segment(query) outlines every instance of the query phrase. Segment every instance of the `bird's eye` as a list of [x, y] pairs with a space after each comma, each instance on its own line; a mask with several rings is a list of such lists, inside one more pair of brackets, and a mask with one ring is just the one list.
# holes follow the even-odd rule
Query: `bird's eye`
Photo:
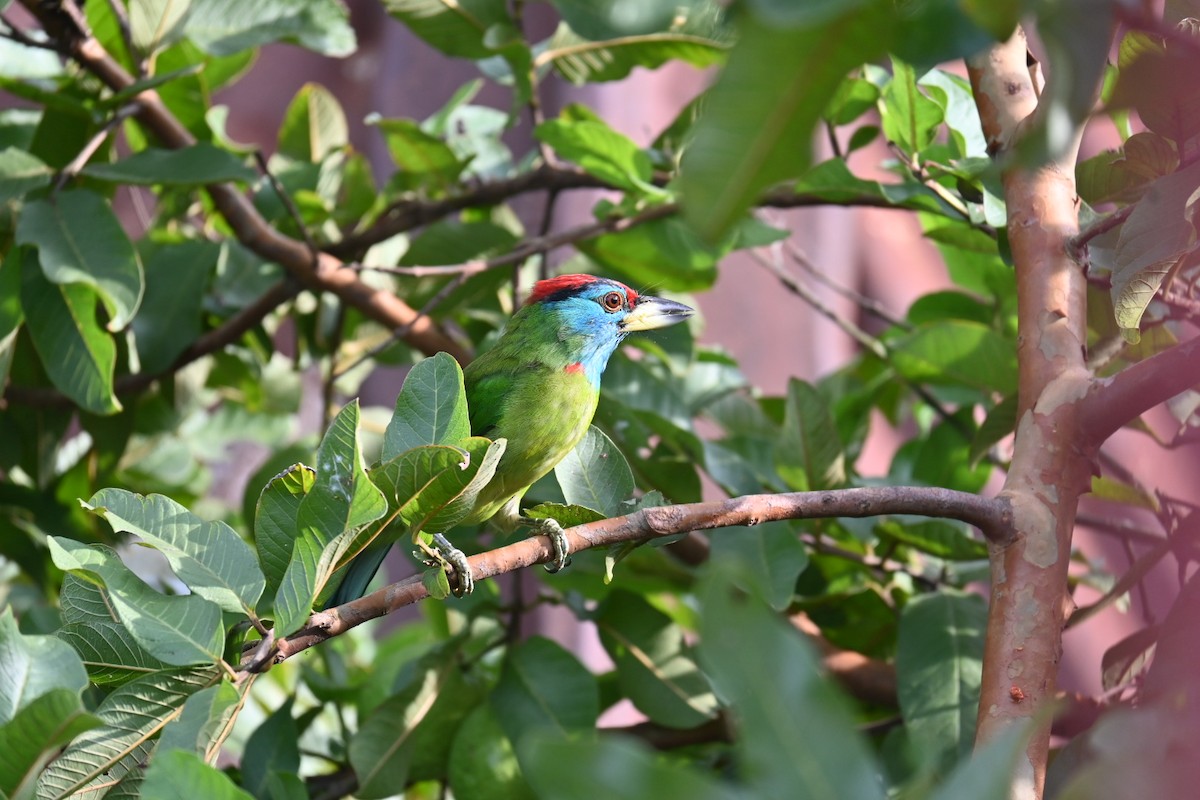
[[605, 309], [610, 312], [614, 312], [622, 308], [624, 301], [622, 293], [614, 291], [607, 294], [603, 297], [602, 302]]

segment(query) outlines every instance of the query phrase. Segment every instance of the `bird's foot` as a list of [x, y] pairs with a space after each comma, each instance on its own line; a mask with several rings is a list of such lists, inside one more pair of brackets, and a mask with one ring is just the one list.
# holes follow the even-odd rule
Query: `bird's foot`
[[417, 543], [426, 556], [423, 560], [428, 566], [441, 568], [451, 580], [451, 591], [455, 597], [463, 597], [472, 593], [474, 588], [474, 578], [466, 556], [462, 551], [451, 544], [444, 535], [439, 533], [432, 536], [433, 546], [426, 545], [418, 539]]
[[534, 518], [522, 517], [520, 522], [531, 527], [534, 533], [547, 536], [550, 540], [554, 553], [554, 561], [545, 565], [546, 572], [555, 573], [570, 565], [569, 552], [569, 544], [563, 528], [556, 520], [548, 518]]

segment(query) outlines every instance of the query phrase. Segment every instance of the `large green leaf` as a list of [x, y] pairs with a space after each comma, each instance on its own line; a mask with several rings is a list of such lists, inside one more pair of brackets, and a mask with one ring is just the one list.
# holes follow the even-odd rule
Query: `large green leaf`
[[889, 141], [895, 143], [906, 153], [914, 155], [921, 152], [932, 143], [943, 120], [943, 110], [932, 100], [919, 90], [916, 76], [913, 67], [893, 57], [893, 77], [884, 89], [881, 98], [882, 109], [881, 116], [883, 130]]
[[344, 147], [349, 143], [349, 133], [346, 117], [336, 97], [327, 88], [315, 83], [306, 83], [297, 93], [288, 107], [278, 137], [277, 153], [301, 162], [320, 163], [329, 153]]
[[166, 663], [149, 654], [137, 641], [115, 613], [114, 606], [105, 589], [89, 581], [68, 573], [64, 578], [60, 595], [60, 602], [64, 624], [55, 634], [73, 647], [82, 659], [91, 681], [100, 684], [121, 684], [167, 667]]
[[82, 734], [43, 772], [38, 781], [37, 795], [40, 800], [62, 800], [74, 796], [89, 796], [88, 791], [106, 790], [129, 773], [137, 771], [146, 762], [156, 743], [154, 739], [167, 723], [178, 717], [190, 696], [218, 681], [221, 673], [214, 669], [174, 669], [154, 673], [121, 687], [105, 697], [94, 712], [103, 724]]
[[[724, 527], [712, 540], [710, 557], [717, 560], [733, 562], [740, 561], [745, 565], [742, 575], [753, 576], [761, 594], [773, 608], [783, 612], [795, 598], [797, 579], [809, 564], [808, 553], [804, 544], [787, 522], [777, 521], [750, 527]], [[758, 482], [756, 488], [749, 491], [760, 491], [763, 485]]]
[[730, 54], [729, 62], [710, 91], [707, 104], [695, 128], [693, 141], [682, 157], [680, 184], [687, 219], [707, 241], [717, 241], [769, 185], [801, 174], [810, 162], [813, 131], [845, 74], [855, 66], [874, 59], [886, 49], [890, 28], [887, 22], [891, 4], [883, 1], [840, 3], [834, 15], [803, 14], [792, 25], [756, 17], [750, 5], [742, 16], [739, 41]]
[[367, 477], [357, 436], [359, 409], [357, 399], [343, 408], [328, 429], [318, 450], [316, 480], [300, 502], [295, 516], [299, 535], [276, 595], [275, 606], [277, 635], [287, 635], [298, 629], [308, 617], [315, 598], [319, 595], [360, 529], [383, 516], [387, 510], [387, 501]]
[[608, 736], [595, 741], [588, 739], [569, 739], [544, 733], [528, 737], [520, 748], [521, 762], [538, 797], [603, 797], [609, 800], [645, 800], [649, 798], [686, 798], [690, 800], [731, 800], [744, 796], [727, 785], [684, 764], [682, 760], [666, 759], [631, 740]]
[[33, 797], [33, 788], [42, 769], [50, 758], [77, 736], [101, 724], [99, 719], [85, 711], [78, 690], [54, 689], [38, 697], [18, 712], [12, 720], [0, 726], [0, 796], [17, 799]]
[[692, 291], [710, 288], [717, 279], [717, 265], [722, 255], [721, 248], [708, 245], [681, 219], [674, 217], [650, 221], [622, 231], [605, 234], [575, 243], [576, 247], [595, 261], [612, 270], [632, 285], [659, 287], [676, 291]]
[[165, 495], [153, 494], [144, 497], [122, 489], [111, 488], [98, 491], [84, 506], [106, 519], [116, 532], [125, 531], [138, 535], [148, 544], [163, 553], [177, 576], [195, 593], [216, 603], [225, 611], [251, 615], [265, 585], [265, 580], [257, 565], [253, 551], [229, 525], [220, 520], [205, 521]]
[[1012, 796], [1013, 778], [1019, 759], [1024, 751], [1033, 732], [1032, 720], [1010, 727], [959, 764], [931, 796], [929, 800], [960, 800], [965, 797], [974, 800], [1006, 800]]
[[535, 729], [546, 729], [559, 735], [571, 731], [589, 730], [594, 727], [600, 711], [599, 694], [595, 677], [571, 654], [549, 639], [535, 636], [522, 642], [509, 651], [499, 681], [492, 693], [490, 701], [506, 734], [519, 748], [524, 735]]
[[144, 287], [143, 269], [136, 252], [109, 204], [101, 196], [86, 190], [73, 190], [60, 193], [53, 198], [31, 202], [24, 207], [16, 231], [17, 242], [38, 248], [38, 259], [46, 278], [57, 284], [85, 284], [94, 289], [103, 301], [110, 317], [108, 328], [112, 331], [122, 330], [135, 315], [140, 304]]
[[130, 572], [112, 549], [104, 545], [87, 545], [61, 536], [47, 539], [54, 564], [61, 569], [79, 574], [89, 579], [102, 581], [119, 619], [129, 630], [135, 640], [153, 656], [169, 664], [180, 666], [214, 663], [222, 658], [223, 630], [220, 607], [198, 595], [168, 596], [155, 591]]
[[242, 784], [257, 797], [269, 796], [266, 791], [266, 785], [272, 772], [297, 773], [300, 767], [299, 730], [293, 715], [293, 697], [289, 696], [247, 739], [242, 761]]
[[626, 591], [613, 591], [598, 609], [595, 619], [603, 645], [616, 665], [618, 682], [624, 696], [628, 697], [639, 710], [655, 722], [674, 728], [693, 728], [714, 717], [717, 707], [717, 702], [707, 679], [699, 669], [685, 643], [683, 630], [667, 616], [653, 607], [640, 596]]
[[726, 567], [710, 562], [711, 571], [701, 586], [701, 661], [720, 696], [730, 702], [738, 727], [739, 773], [757, 797], [802, 797], [826, 800], [883, 798], [877, 767], [855, 729], [855, 722], [838, 695], [820, 675], [818, 663], [799, 633], [758, 597], [744, 593], [745, 579], [738, 578]]
[[804, 381], [792, 378], [788, 386], [783, 434], [776, 452], [776, 462], [780, 475], [792, 489], [799, 491], [820, 490], [838, 486], [845, 481], [844, 454], [828, 403], [820, 392]]
[[190, 240], [154, 248], [145, 258], [146, 288], [142, 305], [131, 326], [135, 336], [141, 371], [156, 374], [168, 369], [180, 355], [201, 336], [206, 289], [217, 265], [220, 249], [214, 242]]
[[292, 42], [324, 55], [338, 57], [350, 55], [356, 48], [355, 34], [349, 23], [348, 8], [338, 0], [260, 0], [249, 4], [239, 0], [191, 0], [191, 7], [183, 31], [190, 41], [211, 55], [225, 55], [279, 41]]
[[265, 594], [274, 597], [289, 563], [299, 532], [296, 521], [300, 504], [313, 485], [315, 478], [315, 470], [297, 462], [276, 475], [264, 486], [257, 502], [254, 520], [254, 537], [259, 560], [266, 579]]
[[519, 240], [508, 228], [489, 221], [464, 221], [450, 219], [440, 221], [426, 227], [412, 242], [400, 261], [400, 265], [452, 265], [461, 264], [472, 259], [509, 249]]
[[403, 23], [415, 34], [437, 49], [451, 56], [477, 59], [486, 58], [494, 54], [484, 37], [493, 25], [511, 25], [506, 0], [385, 0], [384, 4], [389, 14]]
[[121, 184], [178, 186], [199, 185], [231, 181], [251, 183], [259, 176], [235, 155], [206, 142], [200, 142], [186, 148], [171, 150], [153, 148], [143, 150], [117, 162], [89, 164], [82, 172], [90, 177]]
[[506, 445], [503, 439], [493, 442], [483, 437], [469, 437], [455, 447], [430, 445], [411, 449], [373, 469], [370, 476], [387, 499], [389, 507], [412, 534], [420, 531], [441, 532], [453, 527], [468, 517], [480, 492], [493, 477]]
[[206, 800], [253, 800], [254, 796], [238, 787], [226, 773], [219, 770], [194, 753], [181, 750], [173, 750], [156, 754], [145, 774], [140, 789], [140, 797], [144, 800], [177, 800], [185, 796], [206, 798]]
[[591, 509], [610, 517], [620, 516], [633, 509], [626, 503], [633, 497], [634, 479], [627, 461], [611, 439], [595, 426], [591, 426], [582, 440], [555, 468], [554, 472], [567, 503]]
[[52, 169], [36, 157], [20, 149], [11, 146], [0, 149], [0, 203], [20, 197], [31, 191], [48, 185], [54, 173]]
[[[202, 757], [215, 756], [220, 744], [222, 731], [228, 727], [235, 713], [239, 711], [239, 690], [228, 678], [214, 685], [204, 688], [187, 698], [180, 714], [165, 726], [159, 740], [159, 752], [175, 749], [184, 750]], [[249, 688], [244, 682], [240, 687], [244, 691]]]
[[432, 769], [438, 775], [444, 774], [445, 761], [449, 755], [453, 732], [465, 717], [484, 700], [482, 686], [465, 679], [458, 662], [459, 652], [453, 648], [443, 648], [420, 661], [411, 672], [411, 679], [394, 695], [377, 707], [365, 718], [349, 744], [348, 754], [360, 784], [355, 794], [365, 800], [395, 796], [412, 780], [425, 777], [419, 773]]
[[445, 191], [449, 189], [466, 165], [443, 140], [424, 131], [417, 122], [407, 119], [383, 119], [371, 115], [366, 121], [376, 126], [384, 135], [392, 159], [399, 171], [392, 180], [404, 189], [432, 188]]
[[382, 462], [389, 461], [407, 450], [418, 446], [456, 444], [471, 435], [462, 370], [456, 360], [447, 353], [439, 353], [418, 363], [407, 376], [396, 400], [395, 411], [386, 429], [380, 458]]
[[955, 384], [1008, 395], [1015, 392], [1017, 375], [1015, 345], [990, 326], [963, 320], [946, 320], [922, 326], [893, 343], [893, 363], [905, 377], [917, 383]]
[[636, 68], [656, 69], [669, 61], [676, 60], [701, 68], [724, 63], [729, 45], [716, 38], [698, 33], [667, 31], [595, 41], [576, 36], [566, 25], [560, 27], [546, 48], [536, 55], [535, 64], [551, 64], [568, 80], [577, 85], [588, 83], [619, 80], [626, 77]]
[[921, 756], [945, 768], [970, 752], [973, 745], [978, 706], [987, 612], [986, 604], [980, 596], [945, 589], [936, 593], [919, 595], [910, 600], [901, 613], [896, 660], [899, 702], [909, 739]]
[[130, 33], [134, 46], [147, 53], [169, 44], [179, 36], [190, 5], [190, 0], [131, 0], [128, 4], [128, 20]]
[[662, 197], [666, 193], [652, 184], [653, 170], [649, 156], [630, 139], [597, 119], [560, 119], [545, 121], [534, 130], [535, 137], [552, 147], [562, 158], [576, 163], [590, 174], [616, 186], [636, 193]]
[[24, 635], [19, 631], [11, 608], [6, 607], [0, 614], [0, 724], [8, 723], [24, 708], [41, 696], [55, 690], [64, 689], [78, 695], [87, 685], [87, 675], [79, 658], [69, 646], [55, 637], [43, 635]]
[[[122, 409], [113, 391], [116, 350], [112, 337], [96, 321], [97, 294], [88, 286], [80, 283], [61, 284], [48, 281], [39, 267], [37, 254], [31, 248], [20, 248], [21, 298], [26, 326], [42, 364], [53, 384], [83, 409], [98, 415], [110, 415]], [[11, 257], [6, 262], [6, 271], [16, 265]]]

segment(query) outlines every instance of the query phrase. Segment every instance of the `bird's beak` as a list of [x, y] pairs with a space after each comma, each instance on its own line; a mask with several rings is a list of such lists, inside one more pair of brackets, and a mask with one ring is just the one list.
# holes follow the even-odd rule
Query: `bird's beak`
[[691, 307], [671, 300], [650, 296], [639, 296], [635, 306], [625, 317], [621, 324], [622, 330], [626, 332], [649, 330], [666, 327], [683, 321], [695, 312]]

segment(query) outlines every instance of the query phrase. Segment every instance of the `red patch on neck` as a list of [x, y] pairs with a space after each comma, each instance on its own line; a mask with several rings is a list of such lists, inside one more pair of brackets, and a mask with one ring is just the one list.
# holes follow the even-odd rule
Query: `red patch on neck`
[[571, 374], [582, 374], [584, 371], [583, 365], [579, 362], [575, 362], [570, 364], [569, 364], [564, 368], [564, 372]]
[[[565, 292], [575, 292], [600, 280], [594, 276], [583, 274], [566, 274], [540, 281], [535, 284], [527, 300], [526, 305], [537, 303], [557, 294]], [[621, 283], [613, 281], [614, 285], [624, 290], [631, 308], [636, 304], [638, 296], [637, 292]]]

